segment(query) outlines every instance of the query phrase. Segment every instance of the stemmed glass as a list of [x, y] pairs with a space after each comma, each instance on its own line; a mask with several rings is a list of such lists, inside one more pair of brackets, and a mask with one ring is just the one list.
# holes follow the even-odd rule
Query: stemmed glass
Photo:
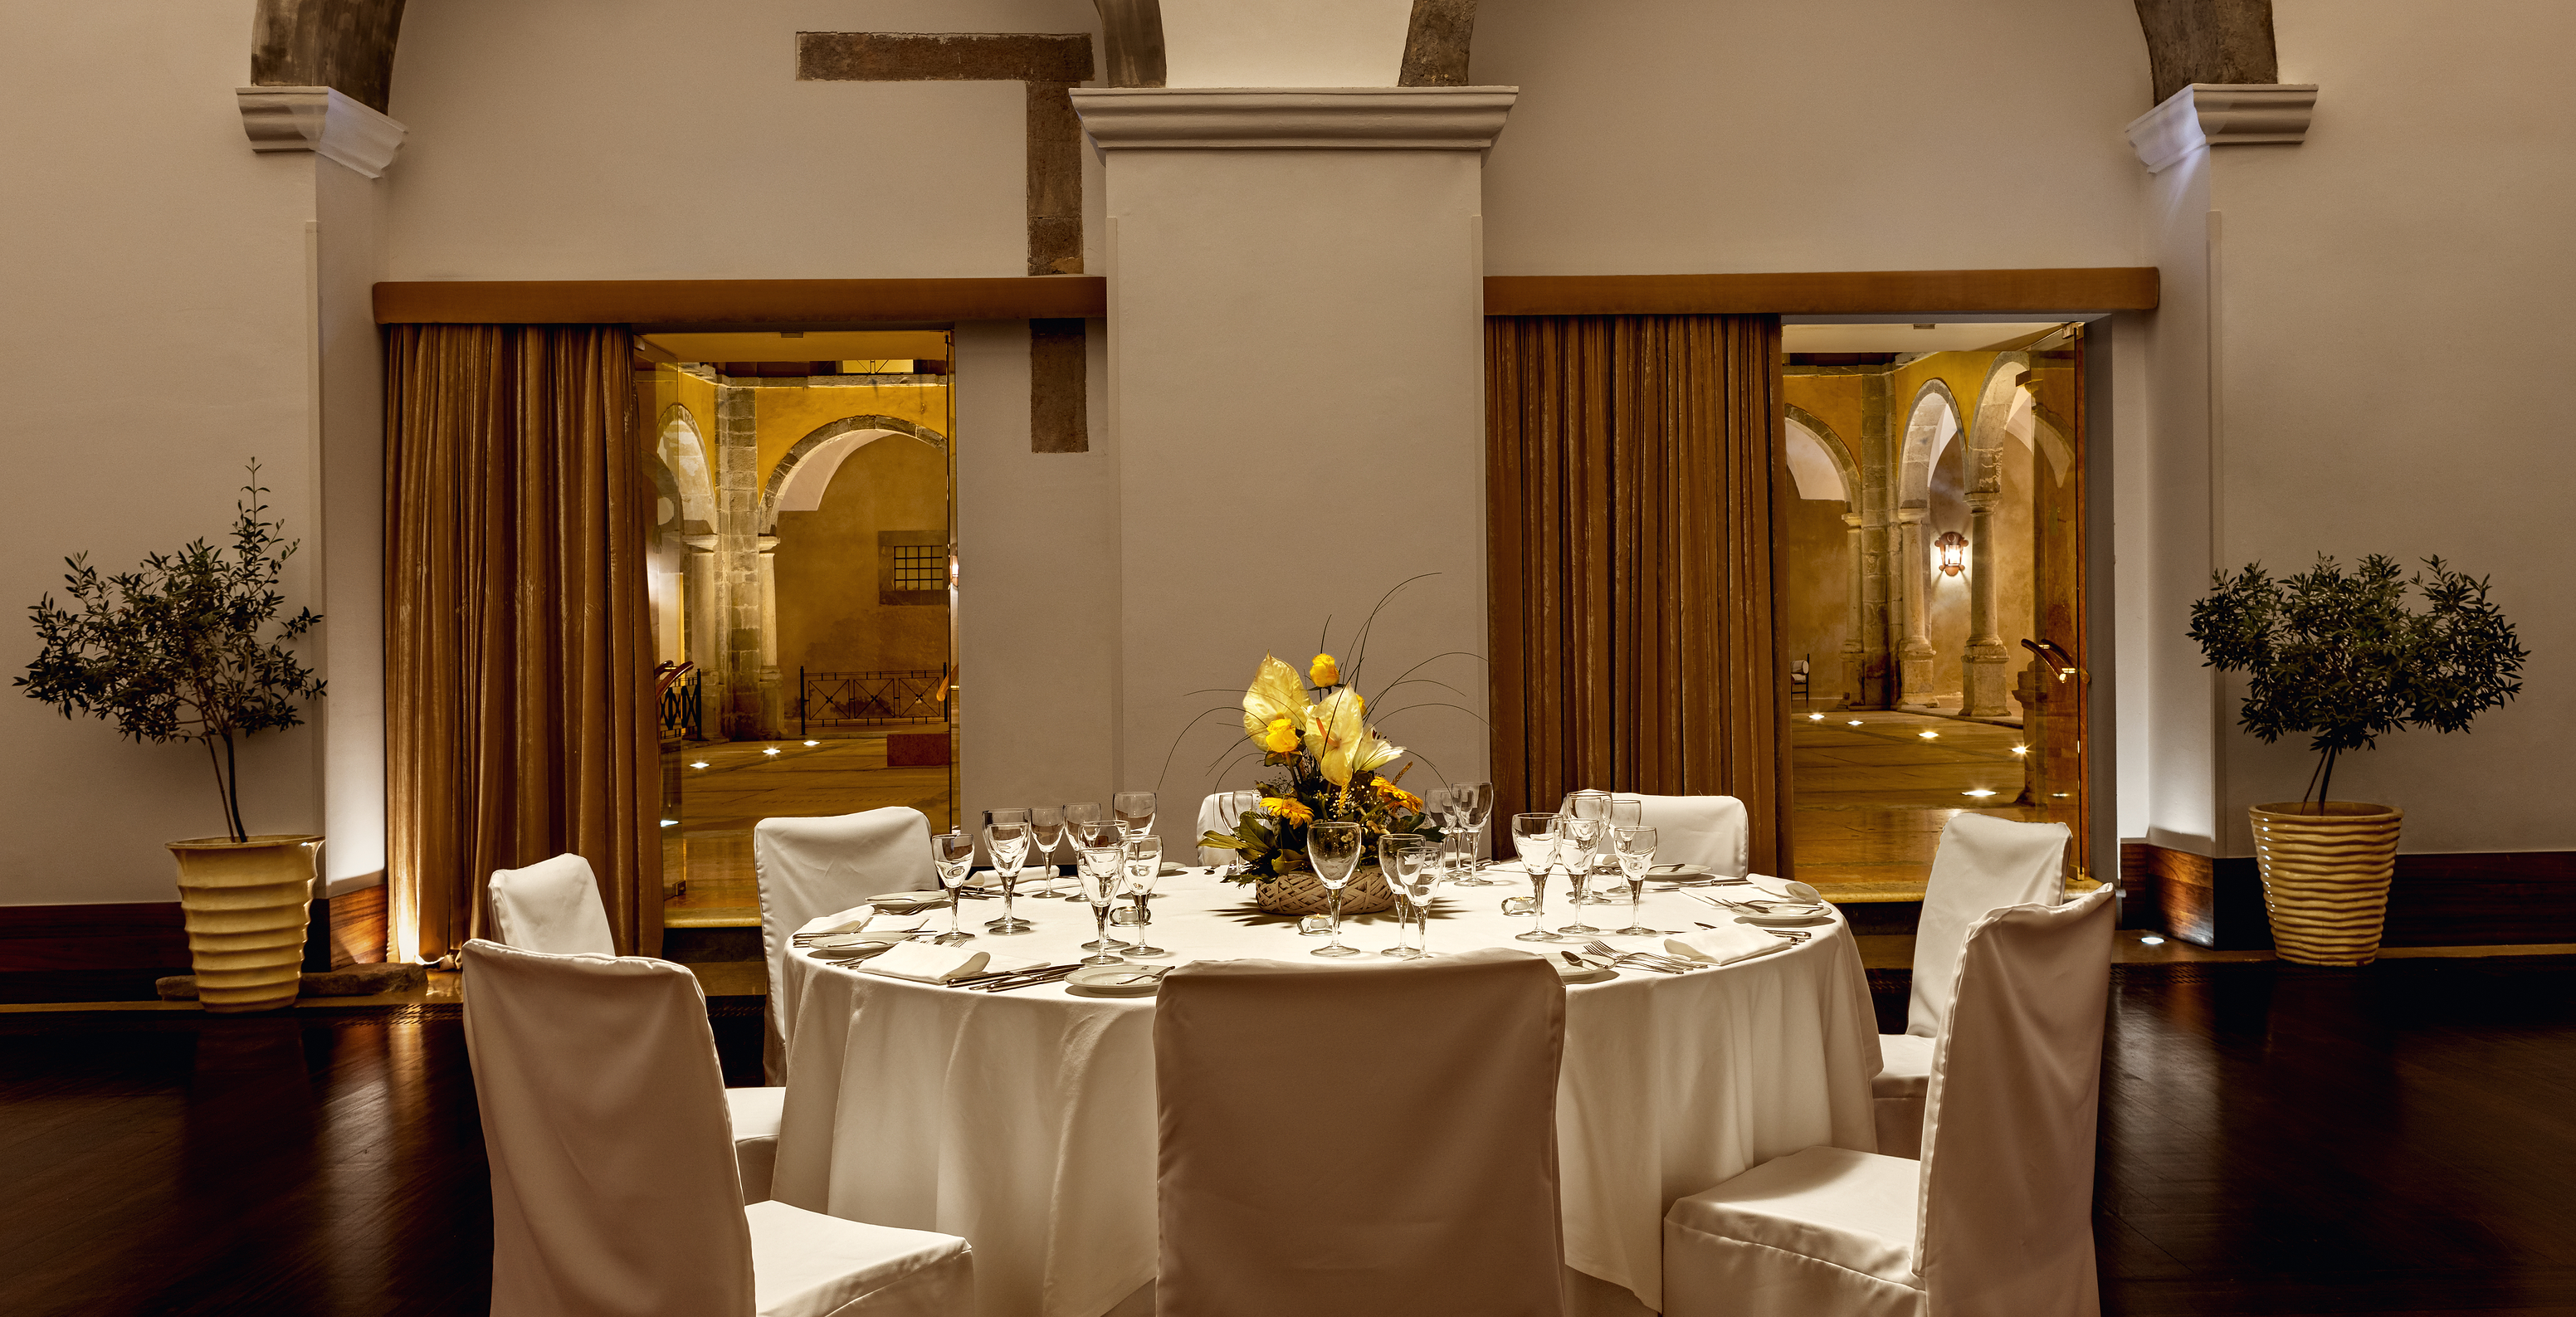
[[1108, 916], [1123, 877], [1125, 849], [1122, 843], [1102, 846], [1084, 845], [1078, 848], [1078, 880], [1083, 895], [1095, 911], [1098, 939], [1086, 947], [1097, 953], [1083, 960], [1084, 965], [1107, 965], [1124, 963], [1120, 957], [1111, 953], [1107, 933]]
[[1066, 839], [1066, 818], [1062, 808], [1054, 806], [1035, 806], [1029, 811], [1033, 832], [1033, 850], [1046, 870], [1045, 881], [1046, 893], [1053, 896], [1057, 874], [1053, 856]]
[[1414, 949], [1409, 940], [1409, 929], [1416, 912], [1413, 900], [1414, 877], [1426, 871], [1431, 857], [1431, 841], [1417, 834], [1391, 833], [1379, 836], [1377, 850], [1381, 873], [1397, 901], [1399, 921], [1397, 945], [1379, 954], [1404, 959], [1418, 958], [1425, 953]]
[[1326, 886], [1330, 900], [1330, 939], [1327, 946], [1312, 949], [1311, 954], [1330, 957], [1344, 957], [1363, 954], [1360, 949], [1344, 945], [1339, 940], [1343, 888], [1351, 879], [1362, 855], [1362, 830], [1358, 823], [1344, 821], [1319, 821], [1310, 825], [1308, 831], [1308, 857], [1319, 880]]
[[1560, 829], [1560, 854], [1567, 857], [1576, 922], [1558, 930], [1562, 935], [1597, 935], [1602, 931], [1584, 923], [1581, 911], [1594, 859], [1594, 850], [1603, 838], [1606, 829], [1609, 799], [1604, 793], [1578, 792], [1566, 798]]
[[1615, 931], [1621, 935], [1658, 936], [1663, 930], [1642, 927], [1641, 912], [1642, 897], [1658, 844], [1657, 829], [1632, 825], [1615, 827], [1613, 839], [1615, 860], [1629, 888], [1631, 911], [1630, 926]]
[[1115, 792], [1111, 803], [1112, 817], [1127, 826], [1127, 833], [1130, 839], [1153, 833], [1157, 810], [1157, 798], [1155, 793], [1142, 791]]
[[959, 926], [959, 908], [962, 904], [962, 891], [967, 886], [975, 849], [974, 837], [962, 832], [949, 832], [932, 837], [934, 865], [940, 885], [950, 893], [950, 930], [932, 940], [939, 945], [954, 945], [971, 940], [973, 935], [962, 932]]
[[[1642, 800], [1614, 795], [1609, 796], [1608, 816], [1603, 837], [1596, 845], [1596, 862], [1593, 868], [1596, 876], [1615, 874], [1618, 868], [1614, 852], [1615, 835], [1619, 828], [1642, 826]], [[1587, 902], [1593, 904], [1609, 904], [1617, 901], [1617, 895], [1606, 888], [1594, 890]]]
[[[1550, 942], [1559, 940], [1544, 925], [1544, 899], [1546, 882], [1560, 846], [1560, 820], [1556, 814], [1533, 813], [1514, 815], [1511, 824], [1513, 845], [1531, 879], [1532, 895], [1525, 899], [1534, 922], [1530, 931], [1515, 935], [1515, 941]], [[1506, 901], [1505, 913], [1520, 913], [1511, 910], [1516, 901]]]
[[[1081, 828], [1083, 824], [1102, 821], [1108, 817], [1105, 809], [1099, 802], [1074, 802], [1061, 807], [1067, 827], [1067, 837], [1077, 849], [1086, 844]], [[1069, 902], [1081, 902], [1084, 898], [1078, 884], [1063, 898]]]
[[1134, 898], [1134, 945], [1118, 948], [1131, 958], [1169, 955], [1169, 950], [1145, 944], [1145, 928], [1150, 922], [1149, 900], [1156, 895], [1162, 864], [1162, 838], [1146, 836], [1130, 840], [1126, 846], [1126, 876], [1120, 893]]
[[988, 931], [997, 934], [1016, 934], [1031, 931], [1033, 925], [1014, 916], [1014, 901], [1020, 866], [1025, 860], [1033, 839], [1033, 829], [1024, 810], [998, 810], [988, 812], [988, 821], [983, 831], [985, 844], [1001, 882], [1005, 902], [1002, 917], [986, 924]]
[[1495, 789], [1491, 782], [1454, 783], [1451, 788], [1451, 808], [1455, 819], [1453, 826], [1459, 834], [1465, 857], [1465, 874], [1455, 880], [1462, 885], [1506, 885], [1507, 880], [1481, 877], [1482, 864], [1479, 857], [1481, 834], [1490, 817], [1495, 800]]

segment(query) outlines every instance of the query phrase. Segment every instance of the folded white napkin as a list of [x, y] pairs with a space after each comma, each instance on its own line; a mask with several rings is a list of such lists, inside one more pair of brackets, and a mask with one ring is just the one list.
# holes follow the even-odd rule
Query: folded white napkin
[[1779, 948], [1784, 943], [1781, 938], [1754, 926], [1738, 923], [1728, 923], [1715, 928], [1667, 938], [1665, 945], [1668, 951], [1678, 956], [1724, 965]]
[[876, 907], [871, 904], [863, 904], [836, 913], [819, 916], [806, 922], [796, 930], [797, 934], [843, 933], [856, 932], [866, 929], [879, 932], [905, 932], [917, 930], [924, 926], [929, 916], [923, 915], [878, 917]]
[[916, 942], [902, 942], [857, 966], [862, 972], [934, 984], [984, 973], [998, 973], [1037, 968], [1046, 962], [981, 951], [969, 951], [958, 947]]

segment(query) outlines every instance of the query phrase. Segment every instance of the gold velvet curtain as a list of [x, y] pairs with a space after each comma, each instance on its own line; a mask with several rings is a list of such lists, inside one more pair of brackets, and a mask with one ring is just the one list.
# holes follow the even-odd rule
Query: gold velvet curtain
[[1657, 794], [1731, 794], [1744, 800], [1753, 819], [1753, 866], [1768, 874], [1787, 871], [1787, 774], [1772, 607], [1775, 586], [1770, 509], [1779, 430], [1778, 319], [1764, 315], [1489, 317], [1487, 333], [1488, 517], [1493, 761], [1499, 813], [1555, 809], [1564, 792], [1589, 787]]
[[619, 950], [654, 955], [661, 948], [658, 721], [644, 555], [654, 496], [633, 436], [632, 346], [626, 326], [391, 325], [386, 389], [388, 872], [396, 948], [431, 960], [486, 932], [488, 875], [569, 851], [584, 856], [596, 871]]

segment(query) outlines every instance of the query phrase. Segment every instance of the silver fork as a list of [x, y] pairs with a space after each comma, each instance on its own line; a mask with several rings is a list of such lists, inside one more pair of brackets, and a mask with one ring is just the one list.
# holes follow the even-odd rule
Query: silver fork
[[1585, 949], [1615, 962], [1634, 962], [1648, 968], [1675, 974], [1688, 972], [1695, 966], [1678, 958], [1643, 952], [1623, 952], [1595, 939], [1584, 944]]

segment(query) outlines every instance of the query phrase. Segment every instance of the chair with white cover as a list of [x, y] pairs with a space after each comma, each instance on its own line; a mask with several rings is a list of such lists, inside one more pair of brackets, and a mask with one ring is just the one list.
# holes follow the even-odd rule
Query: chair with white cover
[[787, 1034], [793, 1023], [795, 1002], [787, 1000], [784, 966], [796, 928], [819, 916], [844, 910], [882, 893], [937, 889], [926, 817], [910, 807], [893, 806], [838, 816], [761, 819], [753, 827], [753, 855], [769, 990], [764, 1009], [764, 1073], [770, 1084], [784, 1084], [787, 1066]]
[[[564, 854], [522, 869], [495, 871], [489, 884], [496, 941], [512, 947], [551, 954], [616, 955], [610, 925], [589, 863], [577, 854]], [[776, 1143], [783, 1107], [783, 1087], [726, 1089], [741, 1183], [748, 1202], [769, 1198], [775, 1162]]]
[[1742, 877], [1750, 870], [1750, 815], [1740, 799], [1723, 795], [1664, 796], [1621, 793], [1616, 798], [1641, 801], [1640, 823], [1657, 831], [1656, 863], [1698, 863], [1719, 876]]
[[539, 954], [476, 938], [462, 952], [465, 1030], [490, 1166], [494, 1239], [491, 1314], [502, 1317], [967, 1317], [973, 1306], [972, 1256], [963, 1238], [843, 1220], [774, 1202], [743, 1203], [728, 1145], [721, 1073], [698, 982], [685, 967], [655, 959]]
[[1970, 928], [1961, 951], [1957, 990], [1932, 1066], [1924, 1155], [1918, 1160], [1818, 1146], [1775, 1159], [1673, 1205], [1664, 1223], [1663, 1292], [1667, 1317], [2092, 1317], [2100, 1313], [2091, 1214], [2100, 1059], [2114, 920], [2107, 886], [2064, 905], [2026, 904], [1993, 911]]
[[1565, 989], [1544, 961], [1517, 951], [1490, 949], [1400, 965], [1333, 966], [1245, 960], [1184, 964], [1164, 978], [1153, 1024], [1160, 1124], [1158, 1317], [1374, 1317], [1378, 1314], [1474, 1313], [1484, 1317], [1559, 1317], [1563, 1310], [1555, 1103], [1565, 1015]]
[[1919, 1154], [1933, 1050], [1955, 988], [1962, 945], [1969, 928], [1995, 909], [2024, 904], [2056, 905], [2064, 896], [2063, 870], [2071, 833], [2064, 824], [2017, 822], [1974, 813], [1953, 815], [1942, 833], [1927, 884], [1914, 945], [1908, 1023], [1904, 1034], [1880, 1036], [1882, 1067], [1872, 1084], [1879, 1152], [1908, 1158]]
[[[1198, 837], [1208, 833], [1233, 834], [1241, 816], [1234, 804], [1234, 792], [1216, 792], [1204, 797], [1198, 813]], [[1211, 867], [1241, 861], [1244, 857], [1238, 852], [1218, 848], [1198, 847], [1199, 864]]]
[[618, 955], [593, 868], [581, 855], [567, 853], [518, 869], [497, 870], [490, 876], [489, 893], [495, 939], [508, 945], [555, 954]]

